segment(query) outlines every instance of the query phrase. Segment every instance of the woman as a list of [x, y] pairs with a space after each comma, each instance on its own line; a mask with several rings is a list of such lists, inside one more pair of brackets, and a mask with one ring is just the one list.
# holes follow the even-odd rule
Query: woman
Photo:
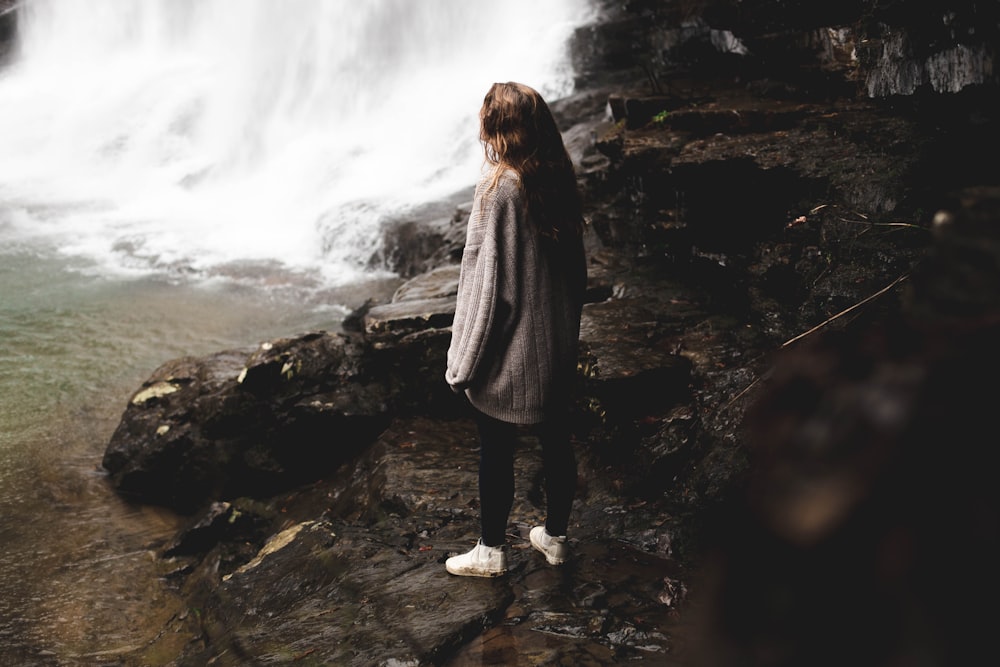
[[530, 530], [530, 541], [552, 565], [564, 562], [567, 556], [566, 535], [576, 482], [576, 462], [569, 436], [568, 418], [571, 385], [576, 371], [580, 318], [586, 282], [581, 203], [574, 170], [551, 112], [539, 93], [522, 83], [495, 83], [487, 94], [480, 112], [480, 136], [490, 168], [477, 186], [462, 261], [457, 301], [445, 379], [455, 391], [464, 392], [474, 409], [480, 438], [480, 471], [481, 539], [470, 552], [447, 559], [447, 571], [457, 575], [494, 577], [507, 571], [506, 528], [514, 494], [513, 458], [518, 425], [536, 425], [542, 445], [547, 511], [545, 525]]

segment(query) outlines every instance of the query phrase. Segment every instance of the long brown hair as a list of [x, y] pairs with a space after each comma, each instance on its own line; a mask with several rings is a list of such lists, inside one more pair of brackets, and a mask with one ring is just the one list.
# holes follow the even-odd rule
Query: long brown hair
[[514, 82], [494, 83], [485, 97], [480, 113], [480, 138], [484, 143], [486, 161], [494, 166], [494, 184], [505, 169], [511, 169], [519, 175], [529, 216], [542, 236], [558, 241], [561, 235], [579, 236], [582, 232], [582, 205], [573, 166], [549, 107], [538, 92], [526, 85]]

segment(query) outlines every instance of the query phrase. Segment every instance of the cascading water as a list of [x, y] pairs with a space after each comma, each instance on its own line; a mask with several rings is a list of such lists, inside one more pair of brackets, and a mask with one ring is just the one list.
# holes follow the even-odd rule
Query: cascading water
[[377, 288], [390, 295], [399, 279], [374, 277], [363, 268], [377, 248], [381, 222], [421, 203], [443, 201], [475, 184], [482, 163], [476, 116], [484, 94], [494, 80], [522, 80], [554, 99], [572, 87], [564, 43], [574, 26], [588, 20], [588, 0], [510, 0], [500, 3], [459, 0], [86, 0], [25, 0], [18, 6], [18, 43], [0, 76], [0, 664], [78, 665], [143, 655], [151, 641], [184, 642], [160, 631], [182, 603], [165, 590], [148, 552], [174, 534], [177, 518], [148, 507], [131, 507], [111, 490], [98, 465], [129, 396], [156, 367], [171, 358], [217, 352], [303, 331], [337, 328], [350, 305], [358, 305]]
[[4, 234], [44, 240], [62, 251], [97, 262], [98, 270], [169, 271], [209, 275], [232, 262], [274, 262], [334, 284], [352, 280], [376, 249], [379, 222], [418, 203], [446, 196], [474, 182], [481, 162], [475, 117], [484, 92], [494, 80], [522, 80], [554, 98], [569, 92], [572, 83], [565, 56], [565, 40], [587, 11], [585, 0], [510, 0], [501, 4], [460, 0], [368, 0], [356, 3], [298, 0], [293, 4], [256, 0], [35, 0], [22, 4], [17, 59], [0, 80], [0, 206], [5, 207]]

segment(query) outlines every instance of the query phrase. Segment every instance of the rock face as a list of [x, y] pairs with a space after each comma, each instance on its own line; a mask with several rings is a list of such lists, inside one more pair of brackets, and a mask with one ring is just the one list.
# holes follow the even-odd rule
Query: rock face
[[[103, 458], [112, 482], [124, 495], [191, 513], [191, 525], [160, 551], [175, 583], [202, 613], [186, 620], [193, 639], [178, 664], [457, 664], [494, 659], [510, 664], [607, 664], [646, 659], [659, 664], [749, 664], [778, 645], [806, 664], [816, 657], [804, 639], [839, 644], [844, 662], [866, 653], [850, 613], [822, 614], [821, 633], [797, 634], [795, 620], [816, 618], [816, 600], [835, 599], [845, 609], [871, 589], [887, 590], [868, 557], [900, 535], [916, 538], [891, 590], [873, 607], [904, 626], [908, 596], [937, 568], [959, 571], [917, 526], [920, 516], [893, 503], [884, 481], [913, 473], [903, 490], [917, 502], [932, 459], [900, 455], [910, 442], [947, 441], [947, 429], [929, 416], [938, 400], [955, 419], [988, 412], [979, 393], [956, 390], [972, 413], [932, 387], [963, 387], [959, 366], [996, 360], [987, 343], [996, 325], [996, 190], [1000, 172], [992, 152], [998, 133], [995, 4], [938, 2], [917, 11], [913, 2], [638, 1], [600, 3], [601, 19], [576, 35], [578, 93], [554, 104], [579, 175], [587, 206], [589, 273], [573, 422], [581, 473], [571, 529], [575, 561], [559, 571], [545, 566], [524, 539], [545, 511], [536, 440], [523, 431], [509, 535], [515, 570], [501, 582], [449, 578], [441, 565], [448, 554], [470, 548], [478, 534], [476, 438], [466, 405], [442, 382], [469, 193], [387, 226], [383, 253], [371, 260], [406, 277], [390, 302], [369, 304], [346, 321], [344, 332], [317, 332], [202, 358], [168, 361], [133, 396]], [[916, 649], [917, 627], [938, 627], [945, 665], [960, 634], [936, 615], [982, 599], [920, 596], [923, 624], [882, 639], [883, 654]], [[948, 533], [983, 565], [996, 554], [994, 509], [968, 530], [981, 541]], [[847, 552], [860, 577], [839, 589], [813, 584]], [[996, 508], [994, 496], [977, 491], [955, 494], [954, 515], [967, 516], [971, 505]], [[705, 606], [708, 650], [681, 619]], [[802, 606], [760, 609], [759, 602], [780, 599]], [[786, 359], [782, 353], [815, 341], [815, 349]], [[814, 598], [784, 595], [806, 582]], [[746, 542], [762, 545], [758, 556], [743, 558]], [[865, 524], [867, 506], [887, 520]]]

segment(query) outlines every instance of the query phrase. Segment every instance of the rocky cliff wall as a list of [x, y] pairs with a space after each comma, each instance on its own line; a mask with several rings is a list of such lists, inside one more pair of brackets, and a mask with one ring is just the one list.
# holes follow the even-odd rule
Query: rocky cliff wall
[[1000, 32], [1000, 10], [994, 2], [970, 0], [854, 0], [846, 2], [817, 3], [804, 0], [633, 0], [625, 2], [602, 2], [602, 22], [590, 30], [597, 40], [581, 47], [581, 79], [586, 83], [609, 78], [609, 71], [642, 70], [654, 91], [668, 85], [671, 79], [686, 72], [732, 71], [751, 79], [763, 77], [802, 96], [854, 95], [881, 97], [925, 93], [955, 93], [974, 86], [996, 87], [999, 75], [997, 45]]

